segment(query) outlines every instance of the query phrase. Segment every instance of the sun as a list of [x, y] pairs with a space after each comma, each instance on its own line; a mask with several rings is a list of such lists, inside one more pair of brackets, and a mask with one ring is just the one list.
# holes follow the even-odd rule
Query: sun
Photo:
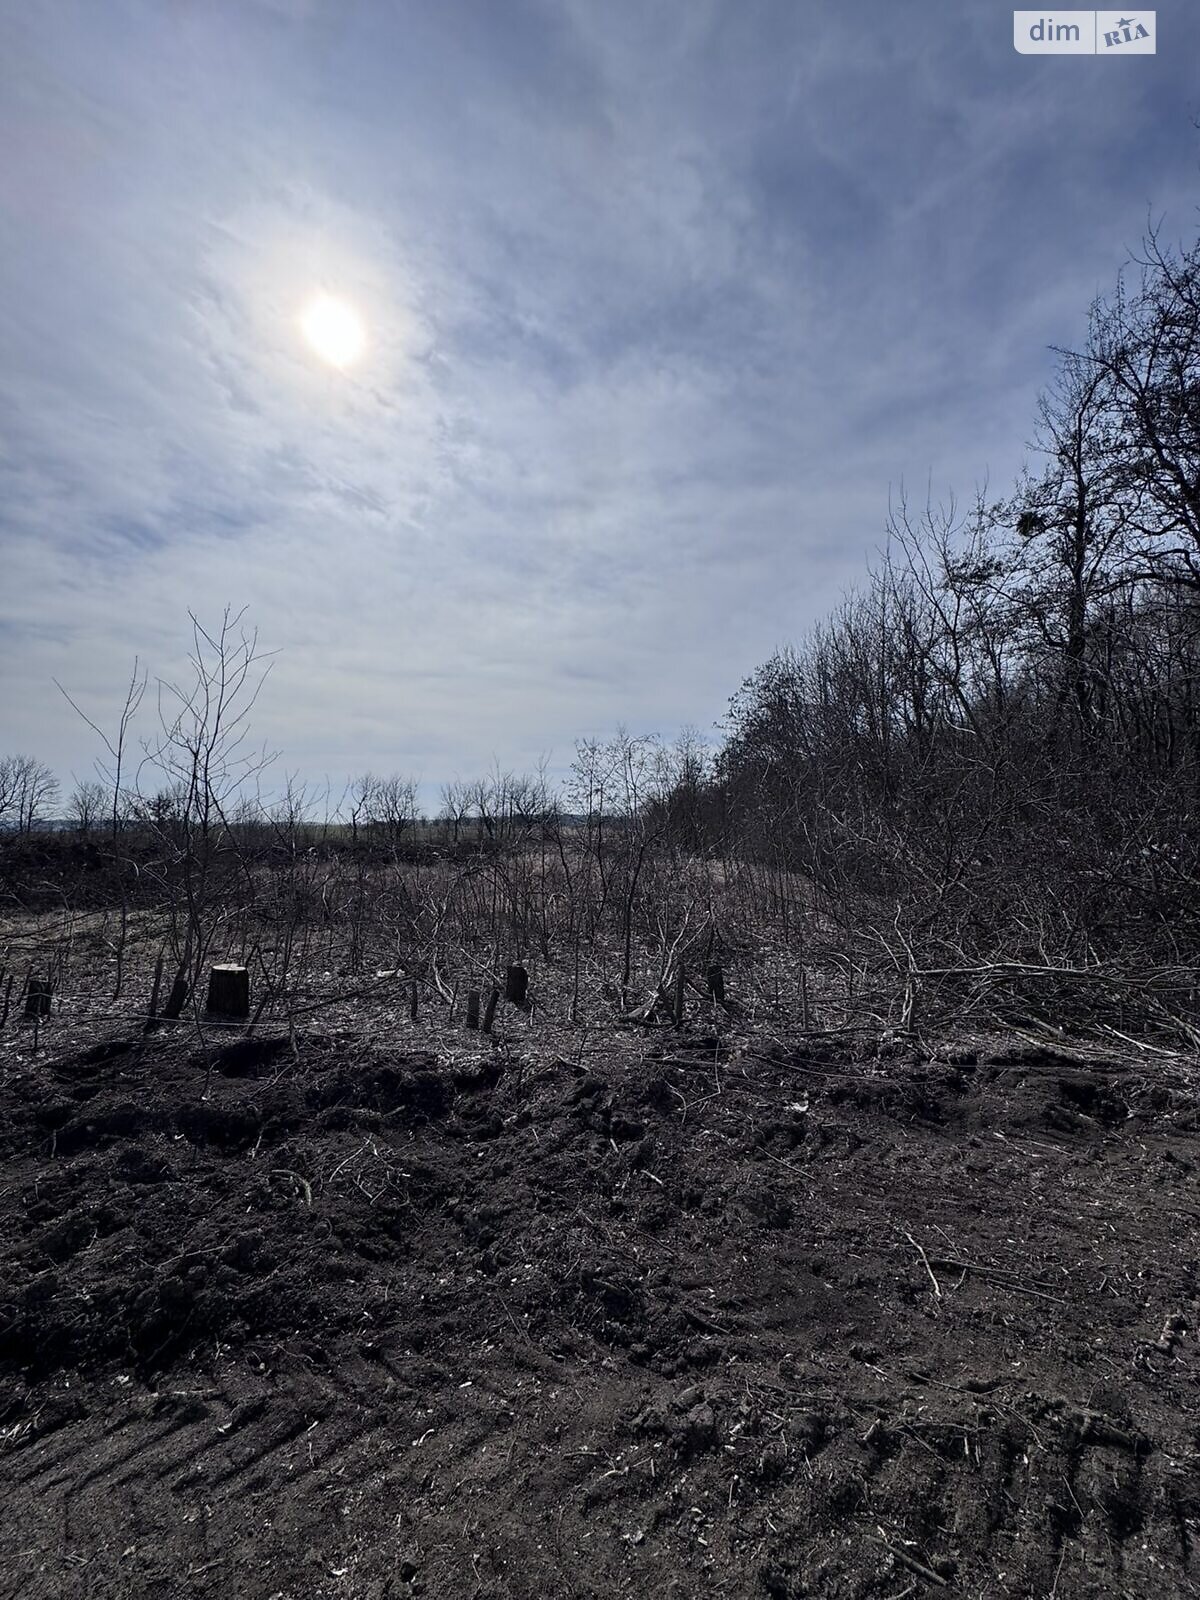
[[309, 302], [300, 318], [301, 331], [311, 348], [322, 360], [340, 369], [351, 365], [362, 355], [366, 342], [366, 329], [360, 316], [349, 303], [323, 292]]

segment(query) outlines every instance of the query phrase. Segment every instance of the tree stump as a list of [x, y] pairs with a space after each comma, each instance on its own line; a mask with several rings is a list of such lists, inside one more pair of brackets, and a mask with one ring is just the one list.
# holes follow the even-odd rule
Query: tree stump
[[719, 964], [713, 963], [707, 967], [707, 984], [711, 995], [714, 1001], [723, 1005], [725, 1000], [725, 988], [723, 970]]
[[527, 1005], [528, 974], [525, 968], [517, 963], [507, 967], [505, 985], [505, 999], [519, 1008], [523, 1008]]
[[465, 1025], [467, 1029], [478, 1030], [480, 1018], [480, 1004], [481, 996], [479, 990], [469, 990], [467, 995]]
[[220, 963], [211, 967], [206, 1011], [209, 1015], [239, 1020], [249, 1019], [249, 973], [246, 967], [233, 963]]
[[31, 978], [28, 983], [23, 1016], [28, 1020], [33, 1020], [50, 1015], [53, 986], [49, 979]]
[[500, 997], [500, 989], [494, 985], [490, 992], [486, 1007], [485, 1007], [482, 1025], [482, 1031], [486, 1034], [490, 1034], [492, 1029], [496, 1010]]

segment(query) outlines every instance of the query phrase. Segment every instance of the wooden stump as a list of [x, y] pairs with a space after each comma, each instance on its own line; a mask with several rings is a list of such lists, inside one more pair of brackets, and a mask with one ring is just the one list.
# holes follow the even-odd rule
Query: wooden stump
[[480, 991], [472, 989], [468, 991], [467, 995], [465, 1025], [467, 1029], [478, 1030], [480, 1018], [480, 1002], [481, 998]]
[[246, 967], [233, 963], [222, 963], [211, 966], [206, 1011], [211, 1016], [242, 1020], [249, 1018], [249, 973]]
[[723, 1005], [725, 1000], [725, 990], [723, 970], [719, 964], [714, 963], [709, 965], [707, 969], [707, 984], [711, 995], [714, 1001]]
[[30, 978], [28, 983], [23, 1016], [28, 1020], [33, 1020], [50, 1015], [53, 986], [50, 979]]
[[505, 985], [505, 1000], [523, 1009], [527, 1005], [528, 974], [525, 968], [517, 963], [507, 967]]
[[493, 1024], [497, 1005], [500, 998], [500, 991], [498, 987], [493, 986], [486, 1005], [482, 1024], [482, 1031], [486, 1034], [490, 1034]]

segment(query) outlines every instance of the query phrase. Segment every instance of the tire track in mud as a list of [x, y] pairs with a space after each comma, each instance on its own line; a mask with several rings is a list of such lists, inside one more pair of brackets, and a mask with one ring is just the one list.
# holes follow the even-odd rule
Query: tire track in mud
[[[505, 1596], [708, 1594], [887, 1596], [921, 1581], [915, 1562], [953, 1591], [983, 1595], [1190, 1594], [1196, 1581], [1197, 1447], [1183, 1408], [1196, 1395], [1194, 1266], [1169, 1207], [1192, 1170], [1177, 1131], [1117, 1119], [1142, 1102], [1129, 1076], [1097, 1075], [1098, 1088], [1056, 1066], [954, 1069], [868, 1064], [797, 1090], [788, 1066], [725, 1064], [720, 1094], [700, 1099], [684, 1039], [668, 1063], [635, 1053], [600, 1077], [559, 1064], [518, 1092], [504, 1074], [440, 1073], [429, 1057], [347, 1070], [335, 1060], [274, 1102], [231, 1077], [202, 1116], [160, 1063], [133, 1118], [128, 1082], [98, 1087], [52, 1156], [36, 1103], [11, 1107], [17, 1334], [4, 1349], [19, 1394], [0, 1442], [0, 1481], [16, 1520], [0, 1537], [0, 1592], [63, 1597], [175, 1594], [181, 1572], [196, 1593], [404, 1600], [409, 1593]], [[1150, 1341], [1181, 1306], [1187, 1331], [1164, 1352]], [[934, 1261], [936, 1292], [907, 1235]], [[1141, 1277], [1120, 1275], [1136, 1250]]]

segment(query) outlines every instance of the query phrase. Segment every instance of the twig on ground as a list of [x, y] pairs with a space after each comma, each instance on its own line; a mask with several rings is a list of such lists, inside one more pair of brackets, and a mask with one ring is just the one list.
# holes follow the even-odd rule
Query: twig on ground
[[930, 1261], [925, 1251], [915, 1240], [910, 1233], [904, 1230], [904, 1236], [917, 1252], [933, 1286], [934, 1294], [939, 1299], [943, 1298], [940, 1286], [931, 1266]]
[[868, 1536], [872, 1542], [878, 1544], [897, 1561], [926, 1581], [940, 1587], [948, 1587], [947, 1580], [938, 1573], [901, 1549], [891, 1544], [884, 1537]]

